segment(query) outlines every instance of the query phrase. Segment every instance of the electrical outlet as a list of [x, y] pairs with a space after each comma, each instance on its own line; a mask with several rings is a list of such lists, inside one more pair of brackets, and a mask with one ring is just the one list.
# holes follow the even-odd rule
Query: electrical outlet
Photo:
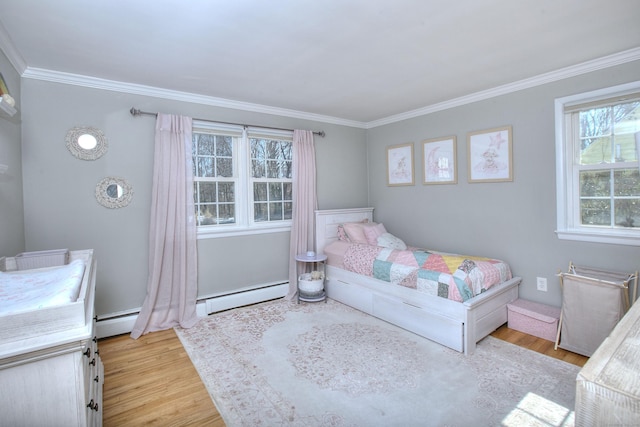
[[537, 290], [545, 292], [547, 291], [547, 279], [542, 277], [537, 277]]

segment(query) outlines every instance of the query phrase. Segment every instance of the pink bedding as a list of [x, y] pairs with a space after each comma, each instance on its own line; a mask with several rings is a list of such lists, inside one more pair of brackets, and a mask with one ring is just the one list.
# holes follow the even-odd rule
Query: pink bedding
[[445, 253], [410, 247], [406, 250], [396, 250], [379, 246], [356, 244], [340, 241], [335, 241], [325, 247], [324, 251], [328, 258], [327, 263], [333, 266], [398, 285], [415, 289], [420, 292], [442, 297], [456, 301], [466, 301], [496, 285], [511, 279], [512, 275], [509, 265], [500, 260]]

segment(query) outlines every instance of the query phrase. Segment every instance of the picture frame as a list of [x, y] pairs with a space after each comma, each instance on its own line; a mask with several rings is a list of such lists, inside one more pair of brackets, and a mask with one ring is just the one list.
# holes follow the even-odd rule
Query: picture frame
[[388, 186], [403, 186], [414, 185], [414, 143], [408, 143], [387, 147], [387, 178]]
[[468, 181], [471, 183], [484, 182], [494, 182], [513, 181], [512, 127], [509, 125], [480, 131], [472, 132], [468, 133]]
[[423, 184], [457, 184], [457, 162], [456, 158], [457, 146], [457, 139], [455, 135], [446, 137], [431, 139], [423, 141], [423, 163], [424, 167], [423, 180]]

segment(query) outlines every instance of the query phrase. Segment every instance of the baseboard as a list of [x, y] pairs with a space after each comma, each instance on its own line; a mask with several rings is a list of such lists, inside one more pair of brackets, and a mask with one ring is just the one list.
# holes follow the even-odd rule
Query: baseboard
[[102, 320], [99, 319], [96, 324], [96, 335], [98, 339], [130, 333], [134, 327], [138, 314], [139, 313]]
[[205, 300], [205, 314], [209, 314], [229, 309], [257, 303], [283, 297], [288, 293], [288, 283], [284, 283], [256, 289], [249, 291], [242, 292], [211, 298]]
[[[279, 298], [284, 297], [288, 292], [288, 283], [283, 283], [250, 290], [229, 294], [210, 297], [199, 301], [196, 306], [196, 312], [199, 317], [205, 317], [209, 314], [234, 308]], [[96, 324], [96, 335], [98, 339], [103, 338], [130, 333], [134, 327], [139, 311], [134, 311], [127, 314], [115, 314], [103, 316], [99, 318]]]

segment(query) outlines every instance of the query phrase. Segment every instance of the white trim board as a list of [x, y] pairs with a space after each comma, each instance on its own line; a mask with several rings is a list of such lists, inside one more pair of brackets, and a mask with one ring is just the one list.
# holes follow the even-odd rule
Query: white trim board
[[[196, 310], [198, 317], [205, 317], [212, 313], [266, 301], [283, 297], [287, 294], [289, 286], [287, 282], [251, 290], [218, 296], [213, 297], [201, 300], [197, 303]], [[96, 335], [98, 339], [130, 333], [134, 326], [140, 309], [124, 314], [116, 314], [103, 316], [104, 320], [98, 320], [96, 324]]]

